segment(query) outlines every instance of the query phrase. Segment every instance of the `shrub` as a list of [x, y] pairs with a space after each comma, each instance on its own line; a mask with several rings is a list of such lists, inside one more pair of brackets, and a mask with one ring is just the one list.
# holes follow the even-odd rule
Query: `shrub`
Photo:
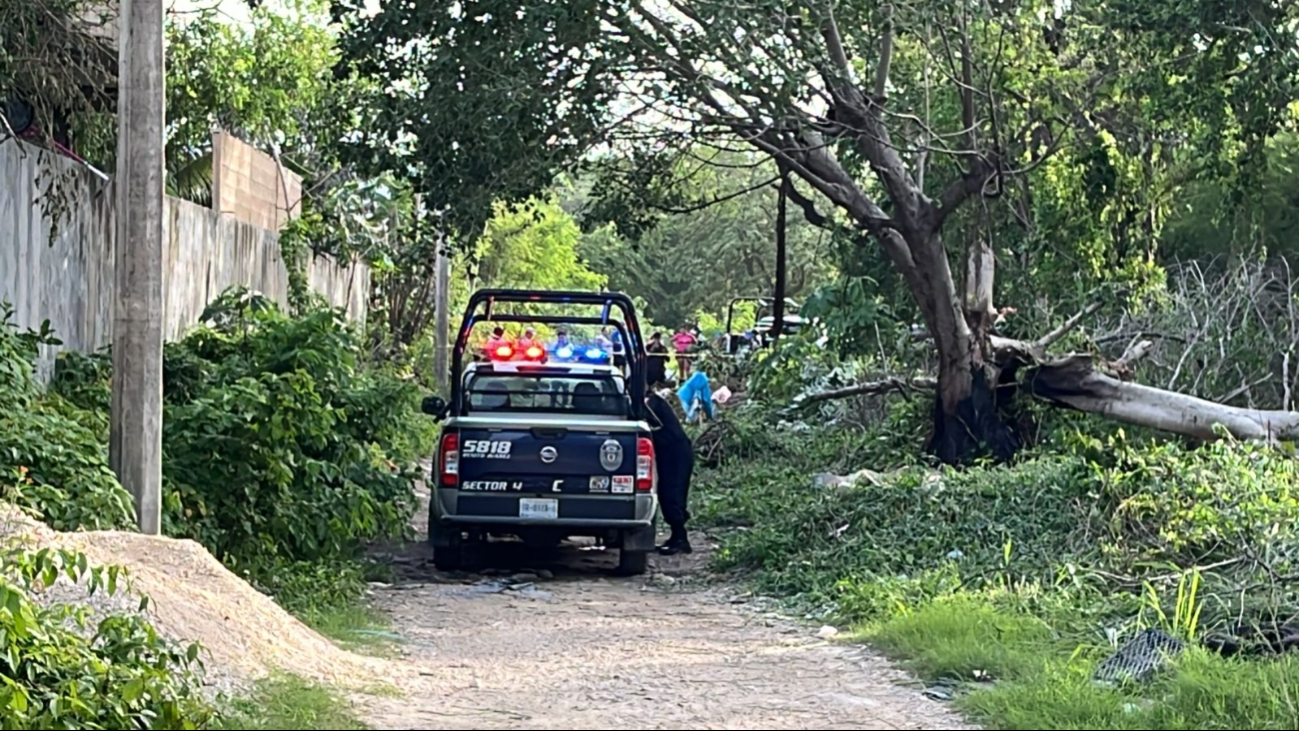
[[14, 478], [0, 484], [0, 499], [33, 511], [58, 530], [117, 528], [131, 525], [133, 510], [131, 500], [108, 466], [106, 441], [95, 429], [106, 422], [71, 403], [44, 397], [37, 385], [34, 374], [38, 343], [55, 344], [46, 324], [40, 332], [20, 332], [12, 322], [12, 311], [6, 306], [0, 309], [0, 407], [0, 473]]
[[1082, 452], [1092, 466], [1092, 480], [1112, 515], [1110, 520], [1116, 548], [1139, 560], [1161, 560], [1181, 564], [1236, 558], [1249, 549], [1269, 554], [1288, 549], [1299, 535], [1299, 463], [1293, 456], [1265, 446], [1224, 440], [1190, 449], [1173, 442], [1147, 445], [1132, 444], [1120, 433], [1106, 439], [1090, 438], [1081, 441]]
[[[353, 554], [364, 541], [399, 535], [406, 528], [413, 505], [413, 459], [431, 450], [431, 427], [418, 411], [419, 395], [414, 385], [359, 363], [360, 339], [338, 311], [318, 307], [290, 317], [268, 300], [234, 289], [213, 302], [203, 316], [204, 324], [164, 350], [164, 526], [168, 534], [194, 538], [223, 560], [255, 573], [255, 565], [299, 561], [332, 560]], [[85, 409], [105, 408], [111, 365], [103, 353], [90, 356], [68, 355], [61, 359], [53, 386], [61, 400]]]
[[395, 461], [412, 456], [406, 433], [412, 418], [417, 418], [414, 387], [357, 365], [358, 338], [338, 312], [322, 308], [291, 318], [272, 305], [233, 292], [214, 303], [207, 316], [208, 325], [193, 332], [167, 354], [171, 363], [164, 428], [164, 472], [169, 488], [168, 530], [195, 538], [225, 559], [237, 561], [329, 559], [351, 553], [364, 541], [401, 534], [412, 509], [411, 470]]
[[59, 576], [88, 583], [92, 591], [118, 592], [120, 571], [88, 567], [82, 554], [38, 552], [0, 552], [0, 686], [0, 714], [5, 729], [92, 728], [192, 729], [201, 727], [210, 718], [210, 709], [198, 694], [197, 647], [180, 648], [160, 638], [147, 622], [138, 615], [110, 614], [91, 626], [86, 610], [70, 605], [41, 606], [32, 599], [34, 588], [52, 585]]
[[[739, 419], [729, 432], [738, 456], [699, 474], [696, 503], [702, 521], [726, 529], [718, 559], [723, 568], [750, 570], [762, 589], [827, 607], [849, 621], [870, 620], [962, 590], [1036, 586], [1053, 593], [1074, 592], [1075, 610], [1062, 620], [1122, 629], [1143, 606], [1148, 616], [1171, 616], [1176, 610], [1176, 586], [1188, 571], [1203, 575], [1198, 595], [1205, 630], [1219, 630], [1228, 621], [1299, 613], [1299, 596], [1275, 578], [1299, 571], [1299, 464], [1287, 451], [1226, 440], [1193, 448], [1173, 443], [1138, 443], [1118, 433], [1105, 438], [1076, 435], [1068, 452], [1027, 457], [1016, 464], [959, 469], [906, 466], [898, 439], [915, 407], [900, 402], [890, 417], [868, 430], [818, 426], [799, 431], [763, 429]], [[813, 480], [813, 472], [852, 473], [864, 467], [876, 470], [849, 486]], [[762, 446], [749, 449], [751, 431]]]

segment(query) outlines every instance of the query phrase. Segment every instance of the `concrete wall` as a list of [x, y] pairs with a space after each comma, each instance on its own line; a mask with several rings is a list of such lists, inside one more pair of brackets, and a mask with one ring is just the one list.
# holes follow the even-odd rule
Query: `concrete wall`
[[279, 231], [300, 212], [302, 178], [291, 171], [282, 169], [272, 156], [258, 150], [228, 133], [219, 131], [212, 134], [212, 206], [214, 210], [271, 231]]
[[[0, 143], [0, 300], [13, 304], [19, 326], [36, 327], [47, 318], [66, 348], [90, 352], [111, 342], [115, 223], [112, 187], [60, 157], [11, 140]], [[288, 293], [288, 274], [274, 233], [184, 201], [168, 197], [165, 225], [165, 335], [176, 340], [195, 324], [207, 304], [229, 286], [242, 285], [286, 304]], [[365, 265], [340, 266], [325, 256], [311, 261], [307, 275], [312, 287], [335, 306], [345, 307], [352, 320], [364, 321], [371, 276]], [[71, 209], [57, 217], [57, 230], [43, 212], [40, 201], [48, 198], [51, 185], [66, 186]], [[53, 351], [42, 356], [41, 375], [48, 378], [53, 362]]]

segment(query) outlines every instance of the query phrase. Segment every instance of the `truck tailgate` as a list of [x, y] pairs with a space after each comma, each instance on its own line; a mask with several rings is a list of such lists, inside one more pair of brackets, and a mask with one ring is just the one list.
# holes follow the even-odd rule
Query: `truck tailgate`
[[525, 427], [505, 424], [498, 426], [487, 425], [461, 426], [457, 431], [459, 444], [459, 490], [463, 493], [498, 493], [630, 496], [635, 493], [637, 465], [638, 432], [624, 429], [557, 425]]

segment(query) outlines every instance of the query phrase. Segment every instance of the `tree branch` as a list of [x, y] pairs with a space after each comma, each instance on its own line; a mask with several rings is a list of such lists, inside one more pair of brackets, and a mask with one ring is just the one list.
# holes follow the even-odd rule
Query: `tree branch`
[[884, 34], [881, 40], [880, 57], [876, 70], [874, 89], [874, 97], [877, 103], [883, 105], [887, 100], [887, 87], [893, 51], [894, 24], [893, 19], [893, 8], [891, 4], [885, 7], [886, 20]]
[[982, 191], [991, 177], [984, 162], [980, 159], [976, 159], [968, 170], [957, 180], [948, 185], [942, 192], [937, 201], [936, 220], [939, 226], [971, 196]]
[[844, 85], [852, 85], [853, 77], [851, 66], [843, 45], [842, 37], [838, 28], [833, 9], [833, 0], [826, 0], [825, 12], [821, 25], [821, 32], [826, 44], [829, 56], [840, 76], [840, 83]]
[[679, 214], [686, 214], [696, 212], [743, 196], [758, 190], [779, 180], [781, 176], [777, 175], [758, 183], [724, 195], [713, 195], [710, 199], [686, 206], [677, 207], [658, 204], [650, 204], [655, 208], [666, 213]]
[[1040, 350], [1044, 350], [1062, 338], [1073, 329], [1086, 317], [1094, 313], [1103, 307], [1104, 303], [1098, 300], [1089, 304], [1082, 310], [1072, 316], [1057, 327], [1033, 342], [1033, 347]]
[[931, 377], [914, 377], [907, 379], [891, 376], [881, 380], [862, 383], [851, 386], [808, 394], [802, 394], [794, 400], [793, 407], [800, 407], [821, 402], [865, 395], [876, 395], [896, 391], [909, 396], [911, 390], [933, 390], [937, 388], [937, 380]]
[[1086, 412], [1096, 413], [1120, 421], [1207, 441], [1217, 440], [1219, 426], [1236, 439], [1256, 440], [1272, 443], [1299, 438], [1299, 413], [1287, 411], [1271, 411], [1234, 407], [1179, 393], [1134, 383], [1127, 383], [1097, 371], [1090, 355], [1073, 355], [1036, 367], [1028, 376], [1026, 384], [1036, 396]]

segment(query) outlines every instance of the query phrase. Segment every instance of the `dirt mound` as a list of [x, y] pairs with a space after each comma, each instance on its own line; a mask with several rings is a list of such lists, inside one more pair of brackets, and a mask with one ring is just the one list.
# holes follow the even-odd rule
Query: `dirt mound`
[[[58, 533], [6, 506], [0, 505], [0, 539], [15, 539], [26, 547], [74, 550], [84, 553], [92, 565], [118, 565], [128, 570], [133, 591], [152, 599], [146, 614], [161, 634], [179, 642], [201, 644], [210, 683], [225, 691], [278, 670], [347, 688], [371, 687], [380, 682], [403, 684], [403, 668], [387, 661], [355, 655], [338, 648], [228, 570], [196, 542], [120, 532]], [[45, 590], [45, 600], [86, 604], [98, 612], [139, 611], [138, 597], [88, 597], [83, 587], [63, 584]]]

